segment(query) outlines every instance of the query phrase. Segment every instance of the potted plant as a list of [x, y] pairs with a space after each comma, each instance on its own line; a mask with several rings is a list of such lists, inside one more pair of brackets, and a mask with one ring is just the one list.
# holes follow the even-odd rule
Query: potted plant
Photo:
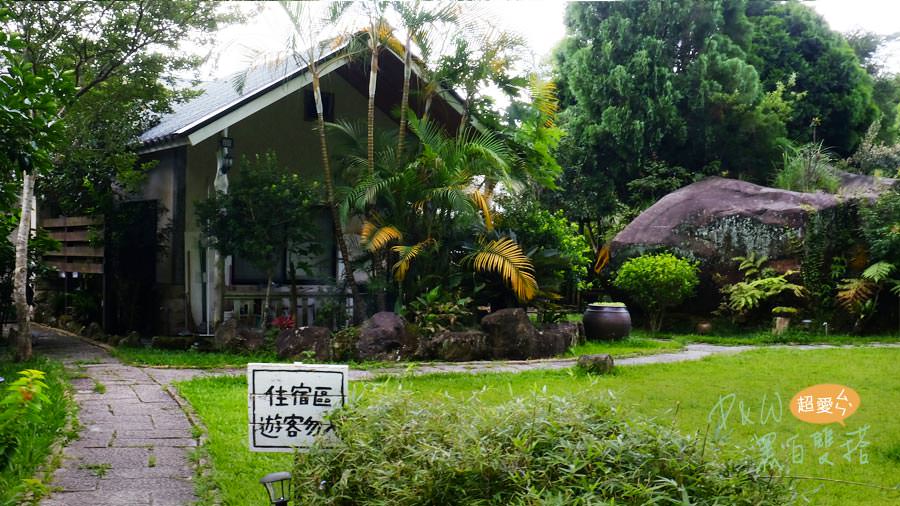
[[789, 328], [791, 317], [797, 314], [797, 309], [792, 307], [779, 306], [772, 309], [772, 313], [774, 316], [774, 321], [773, 334], [778, 335], [782, 334]]
[[600, 302], [589, 304], [583, 315], [583, 324], [587, 340], [613, 340], [624, 339], [629, 335], [631, 328], [631, 319], [630, 314], [625, 304], [620, 302]]

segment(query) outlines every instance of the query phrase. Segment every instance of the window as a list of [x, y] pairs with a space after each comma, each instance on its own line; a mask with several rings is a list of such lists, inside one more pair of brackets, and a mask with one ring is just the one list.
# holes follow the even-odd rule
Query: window
[[[314, 95], [312, 90], [306, 90], [304, 93], [304, 117], [305, 121], [314, 121], [317, 119], [317, 115]], [[334, 121], [334, 107], [335, 99], [333, 93], [322, 93], [323, 111], [325, 121], [332, 122]]]
[[[330, 211], [324, 207], [315, 209], [311, 226], [315, 228], [317, 241], [319, 248], [314, 254], [301, 256], [289, 251], [284, 252], [280, 261], [273, 274], [273, 283], [284, 284], [290, 283], [289, 262], [293, 261], [298, 268], [297, 275], [298, 284], [316, 284], [333, 282], [336, 269], [336, 253]], [[232, 262], [232, 283], [236, 285], [264, 285], [266, 281], [266, 273], [256, 267], [248, 261], [238, 256], [234, 256]]]

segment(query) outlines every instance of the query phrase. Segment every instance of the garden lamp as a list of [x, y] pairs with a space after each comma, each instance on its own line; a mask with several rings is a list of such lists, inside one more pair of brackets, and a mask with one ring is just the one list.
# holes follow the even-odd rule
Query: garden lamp
[[260, 483], [266, 488], [270, 501], [273, 506], [287, 506], [289, 501], [291, 484], [291, 474], [288, 472], [275, 472], [266, 475], [260, 479]]

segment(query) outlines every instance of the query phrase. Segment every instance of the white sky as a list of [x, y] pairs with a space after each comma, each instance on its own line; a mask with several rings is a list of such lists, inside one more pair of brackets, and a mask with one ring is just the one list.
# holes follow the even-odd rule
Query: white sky
[[[474, 2], [467, 4], [482, 9], [499, 26], [516, 32], [524, 37], [534, 57], [534, 64], [546, 59], [565, 34], [563, 19], [566, 2], [527, 0], [514, 1], [506, 0]], [[261, 51], [276, 51], [284, 46], [289, 29], [278, 6], [270, 3], [260, 7], [261, 13], [243, 25], [229, 27], [221, 31], [218, 37], [218, 59], [207, 64], [202, 70], [201, 78], [222, 77], [246, 68], [250, 63], [251, 48]], [[900, 0], [817, 0], [805, 2], [823, 15], [833, 29], [844, 32], [859, 28], [885, 35], [900, 32]], [[887, 69], [900, 73], [900, 44], [895, 44], [885, 53]], [[243, 7], [247, 9], [255, 8], [253, 2], [246, 2]]]

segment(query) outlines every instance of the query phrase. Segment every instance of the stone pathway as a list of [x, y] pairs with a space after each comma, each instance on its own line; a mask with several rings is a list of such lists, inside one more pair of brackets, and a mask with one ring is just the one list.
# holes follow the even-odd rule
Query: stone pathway
[[[408, 374], [419, 375], [439, 373], [470, 373], [475, 374], [489, 372], [519, 372], [533, 370], [548, 370], [569, 368], [575, 364], [578, 358], [524, 360], [518, 361], [490, 361], [423, 363], [411, 368], [403, 366], [382, 368], [369, 370], [350, 370], [350, 380], [366, 380], [385, 375], [403, 375]], [[679, 351], [627, 358], [615, 359], [615, 366], [678, 362], [696, 360], [715, 354], [733, 354], [756, 348], [756, 346], [724, 346], [705, 344], [689, 344]]]
[[190, 421], [164, 387], [167, 383], [208, 373], [195, 370], [163, 370], [126, 366], [113, 359], [102, 349], [75, 338], [44, 329], [35, 328], [35, 352], [60, 360], [79, 376], [72, 381], [79, 407], [80, 439], [71, 442], [65, 449], [62, 464], [55, 473], [51, 486], [52, 494], [40, 503], [46, 506], [145, 505], [161, 506], [189, 504], [196, 500], [193, 481], [194, 471], [187, 454], [198, 443], [192, 434]]

